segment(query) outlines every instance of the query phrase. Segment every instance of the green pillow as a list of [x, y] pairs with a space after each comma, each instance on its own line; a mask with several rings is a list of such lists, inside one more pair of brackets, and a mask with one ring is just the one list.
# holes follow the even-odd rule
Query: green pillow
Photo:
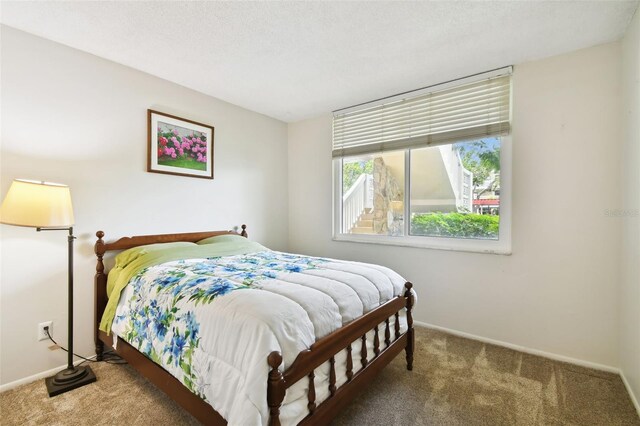
[[196, 245], [195, 243], [187, 242], [174, 242], [172, 243], [161, 243], [145, 245], [132, 248], [119, 253], [115, 258], [115, 263], [114, 267], [119, 268], [124, 268], [137, 259], [145, 254], [167, 249], [187, 247]]
[[219, 243], [232, 243], [236, 242], [241, 243], [245, 243], [249, 240], [246, 238], [236, 234], [225, 234], [206, 238], [197, 242], [198, 245], [210, 244]]

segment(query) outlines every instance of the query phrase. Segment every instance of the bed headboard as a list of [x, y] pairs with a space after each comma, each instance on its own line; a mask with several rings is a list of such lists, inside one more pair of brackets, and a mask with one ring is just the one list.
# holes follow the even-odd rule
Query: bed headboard
[[228, 230], [218, 231], [210, 231], [189, 233], [165, 234], [123, 237], [113, 242], [107, 243], [102, 239], [105, 234], [101, 230], [96, 232], [97, 241], [94, 246], [94, 251], [97, 257], [96, 272], [94, 282], [94, 317], [96, 350], [98, 349], [98, 345], [102, 345], [98, 337], [98, 327], [108, 300], [107, 289], [107, 273], [103, 270], [105, 269], [103, 259], [105, 252], [110, 251], [123, 250], [144, 245], [159, 243], [182, 242], [196, 242], [200, 240], [214, 236], [232, 234], [248, 237], [246, 230], [246, 224], [241, 226], [242, 231], [239, 234], [235, 231]]
[[[105, 235], [103, 231], [97, 231], [96, 236], [98, 239], [95, 244], [94, 249], [99, 261], [107, 251], [122, 250], [144, 245], [159, 243], [184, 242], [196, 242], [206, 238], [221, 235], [234, 234], [238, 235], [236, 231], [227, 230], [223, 231], [211, 231], [188, 233], [169, 234], [147, 235], [141, 236], [123, 237], [114, 242], [109, 243], [105, 243], [102, 239]], [[246, 225], [243, 224], [240, 235], [247, 238]]]

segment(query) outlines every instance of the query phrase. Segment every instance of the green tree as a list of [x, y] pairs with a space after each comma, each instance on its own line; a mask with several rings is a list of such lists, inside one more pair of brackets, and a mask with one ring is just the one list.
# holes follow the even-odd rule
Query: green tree
[[343, 162], [343, 172], [342, 176], [343, 184], [343, 193], [346, 193], [354, 184], [361, 174], [373, 174], [373, 159], [370, 159], [366, 161], [361, 161]]
[[[500, 184], [499, 178], [500, 174], [500, 146], [490, 146], [484, 140], [459, 144], [456, 147], [459, 152], [463, 166], [468, 170], [473, 173], [473, 181], [474, 191], [478, 196], [489, 190], [496, 190]], [[493, 179], [486, 188], [479, 189], [492, 175]]]

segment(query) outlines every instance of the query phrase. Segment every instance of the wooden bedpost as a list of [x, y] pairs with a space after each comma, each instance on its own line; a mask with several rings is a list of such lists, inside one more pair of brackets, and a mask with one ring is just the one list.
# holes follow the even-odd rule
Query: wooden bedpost
[[240, 235], [246, 238], [248, 237], [248, 233], [246, 231], [247, 226], [244, 224], [241, 226], [242, 230]]
[[279, 417], [280, 411], [280, 407], [285, 396], [286, 388], [283, 376], [279, 369], [282, 362], [282, 357], [280, 353], [275, 350], [268, 355], [268, 363], [271, 368], [268, 379], [267, 390], [267, 400], [270, 411], [269, 424], [271, 426], [280, 426], [280, 421]]
[[99, 324], [107, 303], [107, 296], [106, 291], [107, 277], [104, 273], [103, 257], [105, 252], [105, 245], [102, 239], [104, 235], [104, 231], [97, 231], [96, 235], [98, 239], [94, 246], [94, 251], [97, 257], [96, 272], [94, 280], [94, 335], [96, 358], [99, 362], [103, 360], [104, 343], [99, 339]]
[[408, 329], [407, 332], [407, 337], [408, 337], [406, 349], [405, 348], [406, 354], [407, 369], [411, 371], [413, 368], [413, 355], [415, 344], [415, 337], [413, 325], [412, 311], [413, 303], [413, 295], [411, 291], [413, 286], [411, 282], [406, 282], [405, 286], [406, 290], [404, 295], [406, 299], [406, 311]]

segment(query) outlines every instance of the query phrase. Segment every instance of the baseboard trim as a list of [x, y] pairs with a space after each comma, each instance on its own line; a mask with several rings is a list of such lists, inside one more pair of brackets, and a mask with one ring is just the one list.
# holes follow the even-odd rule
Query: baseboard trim
[[456, 330], [419, 321], [414, 321], [414, 324], [466, 338], [491, 344], [542, 357], [598, 370], [617, 374], [621, 374], [620, 369], [615, 367], [578, 359], [566, 356], [535, 349], [506, 342], [492, 339]]
[[640, 404], [629, 383], [626, 378], [623, 370], [620, 370], [620, 375], [634, 406], [638, 414], [639, 417], [640, 415]]
[[[15, 381], [0, 385], [0, 393], [13, 389], [22, 385], [34, 382], [45, 378], [55, 374], [60, 371], [66, 368], [67, 366], [66, 364], [61, 366], [38, 373]], [[83, 360], [74, 361], [74, 365], [77, 365], [83, 362]], [[97, 356], [93, 355], [95, 356], [88, 357], [88, 359], [93, 359]]]

